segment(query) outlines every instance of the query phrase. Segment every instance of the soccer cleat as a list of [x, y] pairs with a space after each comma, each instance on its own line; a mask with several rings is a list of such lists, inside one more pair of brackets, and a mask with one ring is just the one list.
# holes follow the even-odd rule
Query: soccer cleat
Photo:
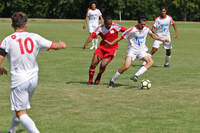
[[134, 76], [130, 77], [130, 80], [134, 80], [132, 81], [137, 82], [138, 78], [136, 75], [132, 75]]
[[96, 47], [93, 46], [89, 48], [91, 49], [89, 50], [92, 50]]
[[98, 85], [100, 82], [101, 77], [97, 76], [94, 83], [96, 84], [94, 85]]
[[164, 67], [166, 68], [170, 68], [172, 67], [168, 64], [167, 66], [165, 63]]
[[88, 82], [87, 85], [92, 85], [94, 83], [92, 82]]
[[108, 83], [108, 88], [113, 88], [114, 86], [114, 82], [110, 80], [109, 85]]

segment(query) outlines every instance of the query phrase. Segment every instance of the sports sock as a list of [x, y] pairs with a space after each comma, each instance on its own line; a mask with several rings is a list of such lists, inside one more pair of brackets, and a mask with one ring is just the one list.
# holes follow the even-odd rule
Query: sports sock
[[32, 119], [26, 114], [22, 114], [24, 115], [20, 116], [19, 121], [20, 119], [20, 122], [26, 130], [30, 133], [40, 133]]
[[170, 61], [171, 56], [167, 56], [166, 54], [165, 59], [165, 65], [168, 65], [169, 63], [169, 59]]
[[147, 68], [143, 66], [136, 72], [138, 73], [134, 74], [138, 77], [143, 74], [143, 73], [147, 71]]
[[146, 65], [146, 61], [143, 61], [142, 66]]
[[93, 82], [93, 77], [95, 72], [95, 68], [89, 68], [89, 82]]
[[95, 39], [93, 39], [92, 42], [92, 47], [96, 46], [95, 45]]
[[95, 47], [97, 50], [98, 43], [98, 39], [95, 39], [96, 43], [95, 42]]
[[115, 81], [121, 74], [117, 71], [111, 80], [112, 82], [116, 82]]
[[11, 126], [9, 130], [9, 133], [16, 133], [16, 131], [20, 122], [16, 115], [16, 112], [13, 112], [12, 121], [11, 122]]
[[97, 77], [101, 77], [106, 68], [104, 67], [100, 67], [99, 72]]

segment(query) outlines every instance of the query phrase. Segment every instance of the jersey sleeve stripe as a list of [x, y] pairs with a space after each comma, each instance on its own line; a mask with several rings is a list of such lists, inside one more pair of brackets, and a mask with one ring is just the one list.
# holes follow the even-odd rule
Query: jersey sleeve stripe
[[172, 17], [168, 15], [166, 15], [170, 17], [172, 24], [174, 24], [174, 21]]

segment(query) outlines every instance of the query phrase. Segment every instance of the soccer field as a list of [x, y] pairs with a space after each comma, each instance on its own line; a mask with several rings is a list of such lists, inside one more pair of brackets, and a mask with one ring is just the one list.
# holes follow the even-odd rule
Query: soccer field
[[[162, 47], [153, 57], [155, 62], [152, 68], [139, 78], [139, 80], [148, 79], [152, 81], [152, 88], [149, 90], [143, 90], [139, 89], [139, 83], [132, 82], [129, 78], [133, 74], [139, 69], [142, 62], [138, 61], [133, 62], [132, 67], [122, 75], [116, 82], [117, 86], [111, 89], [107, 87], [108, 82], [120, 66], [124, 63], [124, 59], [126, 54], [128, 40], [124, 40], [119, 43], [119, 47], [117, 55], [109, 65], [103, 75], [100, 85], [93, 85], [89, 86], [86, 84], [88, 80], [88, 69], [94, 52], [88, 49], [82, 50], [85, 41], [88, 37], [88, 32], [82, 29], [83, 23], [77, 22], [45, 22], [30, 21], [28, 25], [28, 31], [37, 33], [48, 39], [55, 41], [62, 40], [66, 42], [67, 46], [66, 50], [42, 52], [37, 57], [40, 70], [39, 73], [39, 83], [31, 102], [32, 108], [28, 113], [36, 124], [41, 133], [200, 133], [200, 81], [200, 62], [199, 53], [200, 47], [199, 42], [200, 29], [199, 31], [200, 24], [177, 24], [179, 35], [178, 39], [173, 38], [174, 32], [171, 28], [173, 47], [171, 62], [172, 68], [168, 69], [163, 67], [165, 55], [165, 51]], [[10, 75], [6, 76], [0, 76], [0, 131], [5, 132], [9, 129], [12, 113], [10, 110], [9, 93]], [[0, 40], [13, 32], [8, 21], [0, 21]], [[151, 49], [154, 40], [148, 37], [146, 44]], [[126, 23], [122, 22], [121, 25], [127, 27], [133, 26], [135, 23], [128, 22]], [[24, 128], [20, 125], [18, 133], [25, 133]], [[4, 59], [4, 66], [8, 67], [7, 59]], [[95, 77], [99, 69], [96, 68]], [[149, 27], [153, 24], [148, 23]]]

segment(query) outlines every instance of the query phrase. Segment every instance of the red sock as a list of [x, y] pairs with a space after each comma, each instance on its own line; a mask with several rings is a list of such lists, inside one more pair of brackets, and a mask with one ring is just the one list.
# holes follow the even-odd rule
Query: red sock
[[93, 78], [95, 71], [95, 69], [89, 68], [89, 82], [93, 82]]
[[101, 77], [106, 68], [104, 67], [102, 68], [101, 66], [97, 77]]

